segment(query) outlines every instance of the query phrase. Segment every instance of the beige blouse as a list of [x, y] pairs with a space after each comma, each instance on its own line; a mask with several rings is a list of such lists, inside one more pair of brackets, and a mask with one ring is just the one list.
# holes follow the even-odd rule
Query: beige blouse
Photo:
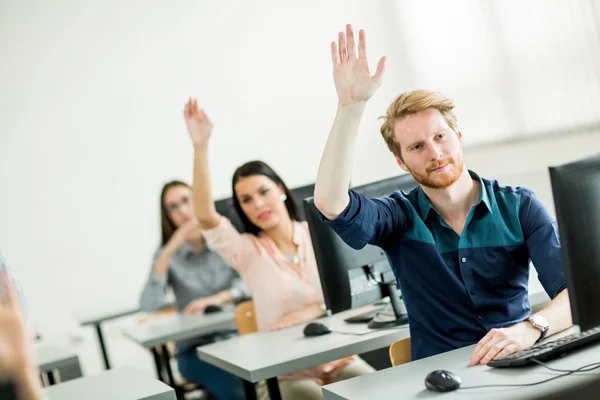
[[[252, 294], [259, 331], [267, 331], [286, 314], [303, 309], [312, 304], [323, 303], [324, 299], [307, 222], [293, 222], [293, 241], [298, 247], [299, 262], [295, 264], [282, 253], [270, 237], [262, 233], [258, 236], [246, 233], [241, 234], [235, 229], [227, 218], [223, 217], [215, 228], [202, 231], [208, 244], [232, 267], [237, 271]], [[334, 373], [354, 359], [349, 357], [279, 378], [282, 379], [317, 379], [325, 372]]]

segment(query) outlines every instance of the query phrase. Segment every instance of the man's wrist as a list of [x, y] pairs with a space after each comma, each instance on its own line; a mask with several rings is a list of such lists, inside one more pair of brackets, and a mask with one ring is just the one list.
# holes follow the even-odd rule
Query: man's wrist
[[530, 336], [536, 343], [541, 337], [542, 333], [543, 332], [533, 326], [528, 320], [524, 320], [521, 324], [526, 332], [528, 336]]
[[338, 103], [338, 113], [348, 116], [362, 117], [366, 106], [366, 102], [357, 102], [353, 103], [345, 104]]
[[536, 338], [536, 342], [543, 340], [546, 336], [549, 330], [549, 325], [547, 321], [544, 317], [540, 315], [534, 314], [527, 318], [524, 322], [531, 330], [536, 332], [535, 336]]

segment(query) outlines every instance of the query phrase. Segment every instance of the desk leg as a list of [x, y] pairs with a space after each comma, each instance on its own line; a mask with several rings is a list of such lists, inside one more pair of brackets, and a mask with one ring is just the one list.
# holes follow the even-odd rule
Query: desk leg
[[107, 352], [100, 323], [96, 323], [95, 326], [96, 329], [99, 342], [103, 356], [105, 367], [108, 371], [111, 368]]
[[165, 343], [161, 347], [162, 358], [167, 374], [168, 382], [165, 382], [174, 389], [177, 399], [183, 399], [183, 392], [182, 388], [177, 385], [174, 378], [170, 363], [170, 354]]
[[251, 382], [243, 379], [243, 386], [245, 397], [246, 400], [257, 400], [257, 394], [255, 385]]
[[49, 386], [54, 385], [56, 383], [53, 371], [47, 371], [46, 374]]
[[165, 369], [166, 369], [168, 382], [165, 382], [171, 387], [175, 388], [175, 383], [170, 363], [170, 355], [167, 348], [165, 344], [164, 343], [161, 347], [162, 358], [164, 363]]
[[266, 380], [270, 400], [282, 400], [277, 378], [278, 377], [273, 377], [275, 378], [270, 378]]
[[152, 347], [151, 350], [154, 359], [157, 375], [158, 380], [162, 382], [165, 382], [162, 376], [162, 366], [160, 357], [158, 353], [157, 347]]

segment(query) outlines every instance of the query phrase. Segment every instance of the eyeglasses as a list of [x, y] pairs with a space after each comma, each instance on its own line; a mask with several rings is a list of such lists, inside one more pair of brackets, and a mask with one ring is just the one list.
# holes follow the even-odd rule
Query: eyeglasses
[[165, 208], [168, 213], [170, 214], [174, 213], [179, 210], [180, 207], [183, 206], [188, 205], [190, 202], [190, 197], [188, 196], [184, 196], [179, 203], [175, 203], [165, 204]]

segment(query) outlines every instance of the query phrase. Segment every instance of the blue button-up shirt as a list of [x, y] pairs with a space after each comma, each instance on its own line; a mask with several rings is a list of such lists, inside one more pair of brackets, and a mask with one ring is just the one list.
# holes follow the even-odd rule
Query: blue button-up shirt
[[443, 220], [419, 186], [407, 195], [397, 190], [389, 197], [369, 199], [353, 191], [349, 190], [350, 202], [346, 209], [336, 220], [326, 221], [348, 245], [359, 250], [367, 244], [379, 246], [386, 252], [404, 298], [409, 317], [412, 360], [418, 359], [476, 343], [492, 328], [503, 327], [523, 321], [531, 312], [528, 296], [529, 262], [534, 262], [541, 284], [552, 299], [566, 288], [562, 264], [557, 226], [555, 221], [533, 192], [525, 188], [500, 186], [497, 182], [483, 179], [469, 170], [472, 178], [481, 184], [481, 195], [467, 217], [464, 228], [460, 236]]

